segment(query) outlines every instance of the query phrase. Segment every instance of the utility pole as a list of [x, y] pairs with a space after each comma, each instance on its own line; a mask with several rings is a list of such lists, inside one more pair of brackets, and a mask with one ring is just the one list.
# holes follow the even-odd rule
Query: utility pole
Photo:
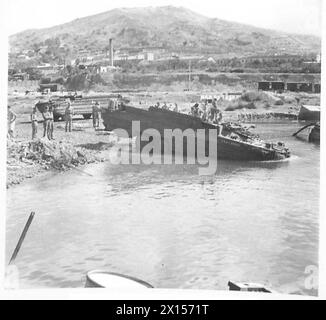
[[191, 77], [191, 59], [189, 59], [189, 68], [188, 83], [188, 91], [190, 91]]

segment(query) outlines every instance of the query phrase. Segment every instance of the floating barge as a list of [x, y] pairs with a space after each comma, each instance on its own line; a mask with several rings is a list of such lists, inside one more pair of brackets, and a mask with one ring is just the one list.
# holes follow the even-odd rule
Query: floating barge
[[302, 105], [299, 112], [298, 118], [299, 120], [312, 121], [320, 121], [320, 106], [304, 105]]
[[[208, 154], [209, 146], [209, 129], [217, 130], [217, 157], [223, 159], [250, 161], [263, 161], [280, 160], [291, 157], [289, 151], [282, 142], [275, 143], [265, 142], [251, 132], [243, 126], [233, 123], [225, 123], [218, 125], [202, 121], [200, 118], [189, 115], [168, 110], [151, 107], [147, 110], [123, 105], [121, 108], [113, 110], [109, 108], [102, 111], [102, 116], [105, 130], [110, 131], [117, 129], [124, 129], [128, 134], [132, 138], [132, 121], [140, 121], [140, 135], [147, 129], [156, 129], [164, 138], [164, 129], [180, 129], [183, 131], [187, 129], [192, 129], [196, 132], [200, 129], [205, 129], [205, 141], [199, 141], [197, 134], [196, 137], [196, 144], [201, 143], [205, 144], [206, 155]], [[186, 147], [183, 148], [184, 154], [186, 154]], [[164, 145], [163, 140], [161, 145]]]

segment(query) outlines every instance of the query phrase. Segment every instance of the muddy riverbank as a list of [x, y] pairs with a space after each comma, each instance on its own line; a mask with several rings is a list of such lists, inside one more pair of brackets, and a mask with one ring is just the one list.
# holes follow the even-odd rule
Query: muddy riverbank
[[101, 130], [95, 131], [92, 127], [91, 121], [79, 120], [75, 120], [72, 133], [66, 133], [64, 129], [64, 122], [59, 122], [55, 123], [54, 136], [55, 140], [50, 141], [46, 138], [42, 138], [43, 132], [42, 123], [39, 123], [38, 139], [31, 140], [31, 125], [23, 114], [19, 116], [16, 126], [15, 139], [7, 141], [7, 188], [17, 185], [26, 180], [50, 171], [64, 171], [72, 169], [78, 170], [79, 166], [91, 163], [102, 162], [106, 160], [104, 151], [110, 148], [114, 143], [115, 138], [107, 132]]
[[[66, 170], [90, 163], [105, 161], [105, 156], [102, 151], [110, 148], [114, 143], [115, 137], [101, 128], [96, 132], [92, 126], [92, 120], [85, 120], [81, 117], [73, 119], [73, 132], [66, 134], [64, 121], [54, 123], [54, 141], [50, 141], [42, 137], [43, 133], [42, 122], [39, 123], [38, 139], [31, 141], [32, 130], [29, 115], [33, 106], [38, 100], [37, 95], [28, 95], [15, 93], [8, 96], [8, 103], [18, 116], [16, 124], [15, 137], [14, 141], [8, 141], [7, 154], [7, 188], [50, 170]], [[318, 103], [319, 95], [297, 94], [278, 94], [255, 92], [247, 92], [235, 101], [225, 101], [218, 107], [223, 111], [223, 121], [236, 121], [240, 119], [244, 122], [269, 120], [274, 119], [284, 119], [293, 120], [298, 113], [299, 109], [298, 101], [309, 104]], [[126, 97], [130, 99], [130, 104], [140, 108], [146, 108], [158, 102], [165, 103], [171, 108], [176, 103], [180, 112], [189, 113], [192, 105], [200, 100], [200, 95], [204, 92], [143, 92], [141, 93], [126, 93]], [[41, 114], [38, 119], [41, 120]]]

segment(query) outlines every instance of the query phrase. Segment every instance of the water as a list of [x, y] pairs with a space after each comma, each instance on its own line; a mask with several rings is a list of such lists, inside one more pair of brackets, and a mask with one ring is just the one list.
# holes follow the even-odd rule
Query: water
[[228, 280], [269, 283], [275, 290], [308, 294], [317, 293], [304, 288], [305, 268], [310, 265], [318, 265], [319, 146], [291, 137], [300, 125], [296, 123], [258, 124], [256, 130], [262, 137], [277, 141], [282, 140], [290, 147], [293, 157], [288, 161], [263, 163], [245, 163], [218, 161], [218, 172], [212, 176], [198, 176], [198, 167], [182, 165], [167, 166], [123, 165], [118, 166], [105, 163], [89, 166], [83, 169], [95, 177], [91, 177], [74, 170], [69, 172], [43, 176], [8, 190], [7, 202], [7, 259], [9, 259], [30, 211], [35, 211], [36, 215], [17, 260], [22, 287], [83, 287], [85, 273], [93, 268], [123, 273], [140, 278], [160, 288], [227, 289]]

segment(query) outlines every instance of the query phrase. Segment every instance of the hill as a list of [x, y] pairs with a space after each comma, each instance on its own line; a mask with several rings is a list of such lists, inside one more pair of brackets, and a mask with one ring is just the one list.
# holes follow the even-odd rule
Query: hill
[[39, 46], [47, 42], [55, 41], [61, 45], [65, 45], [70, 53], [76, 52], [83, 49], [88, 50], [102, 50], [108, 47], [108, 39], [113, 37], [115, 48], [154, 46], [161, 47], [174, 52], [187, 52], [204, 54], [239, 55], [273, 53], [298, 54], [302, 53], [319, 52], [321, 47], [321, 39], [317, 37], [308, 35], [297, 35], [268, 30], [246, 25], [203, 16], [182, 7], [165, 6], [164, 7], [128, 8], [116, 9], [99, 14], [82, 18], [51, 28], [27, 30], [11, 36], [9, 40], [11, 49], [19, 50], [30, 49], [35, 50]]

